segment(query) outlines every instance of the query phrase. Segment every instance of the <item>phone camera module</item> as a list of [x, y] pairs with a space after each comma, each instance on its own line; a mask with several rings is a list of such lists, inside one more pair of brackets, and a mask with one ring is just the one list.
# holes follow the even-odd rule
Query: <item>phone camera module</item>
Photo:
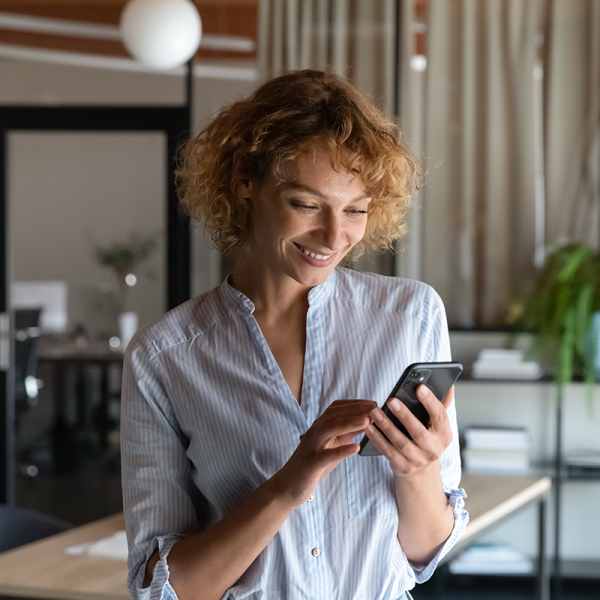
[[412, 378], [418, 378], [420, 375], [421, 374], [417, 372], [413, 372], [411, 375]]

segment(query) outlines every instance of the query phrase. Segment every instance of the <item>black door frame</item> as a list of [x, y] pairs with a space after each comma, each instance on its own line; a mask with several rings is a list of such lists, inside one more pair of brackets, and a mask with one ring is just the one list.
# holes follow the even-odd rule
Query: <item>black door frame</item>
[[[0, 242], [0, 314], [11, 314], [9, 294], [10, 290], [9, 251], [10, 246], [7, 161], [8, 137], [12, 131], [164, 132], [167, 139], [167, 170], [166, 197], [167, 239], [166, 250], [167, 310], [191, 298], [191, 236], [189, 219], [179, 211], [175, 180], [176, 155], [179, 144], [189, 136], [191, 125], [191, 68], [188, 68], [187, 95], [188, 103], [179, 106], [0, 106], [0, 225], [2, 238]], [[12, 391], [14, 372], [11, 359], [7, 369], [0, 356], [0, 504], [13, 504], [14, 498], [14, 397]], [[0, 343], [0, 347], [8, 345], [5, 337]], [[8, 332], [0, 333], [6, 337]]]

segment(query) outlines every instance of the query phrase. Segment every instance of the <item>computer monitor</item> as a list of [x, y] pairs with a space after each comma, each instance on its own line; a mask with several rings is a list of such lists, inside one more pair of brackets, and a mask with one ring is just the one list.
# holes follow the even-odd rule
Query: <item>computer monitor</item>
[[14, 281], [11, 285], [11, 301], [13, 309], [42, 308], [40, 326], [43, 332], [65, 332], [67, 325], [67, 285], [65, 281], [50, 280], [48, 281]]

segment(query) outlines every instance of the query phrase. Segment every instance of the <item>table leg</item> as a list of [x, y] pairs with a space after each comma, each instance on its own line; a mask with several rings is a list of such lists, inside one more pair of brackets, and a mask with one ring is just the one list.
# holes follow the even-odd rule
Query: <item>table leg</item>
[[54, 404], [54, 425], [51, 432], [53, 455], [53, 463], [54, 469], [57, 474], [69, 473], [75, 470], [76, 466], [76, 454], [73, 450], [74, 446], [74, 425], [70, 421], [68, 411], [66, 394], [67, 390], [66, 382], [67, 366], [64, 361], [56, 361], [53, 366]]
[[536, 584], [536, 600], [549, 600], [550, 596], [550, 579], [546, 556], [546, 500], [544, 496], [539, 500], [538, 509], [538, 558]]
[[101, 365], [101, 397], [99, 411], [99, 419], [100, 441], [102, 450], [106, 451], [108, 447], [108, 432], [110, 429], [109, 404], [109, 373], [108, 371], [109, 363], [103, 362]]

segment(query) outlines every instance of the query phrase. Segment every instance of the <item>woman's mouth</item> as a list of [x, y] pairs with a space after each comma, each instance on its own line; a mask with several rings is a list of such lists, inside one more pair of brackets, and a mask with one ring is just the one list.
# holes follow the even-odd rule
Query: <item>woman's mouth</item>
[[314, 266], [328, 266], [335, 258], [337, 252], [325, 254], [303, 246], [294, 242], [294, 245], [297, 247], [305, 261]]
[[323, 254], [315, 252], [298, 244], [294, 244], [307, 256], [309, 256], [318, 260], [327, 260], [333, 255], [332, 253], [328, 254]]

